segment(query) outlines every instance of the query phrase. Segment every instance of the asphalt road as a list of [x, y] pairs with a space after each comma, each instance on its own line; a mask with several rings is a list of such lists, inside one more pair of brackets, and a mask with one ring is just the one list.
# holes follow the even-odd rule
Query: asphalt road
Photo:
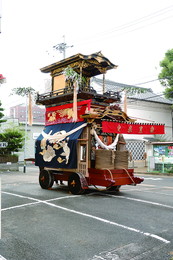
[[16, 173], [12, 172], [0, 173], [2, 185], [2, 210], [1, 214], [2, 220], [2, 231], [0, 243], [0, 260], [84, 260], [124, 260], [128, 259], [139, 260], [168, 260], [173, 259], [173, 177], [144, 175], [145, 181], [141, 184], [137, 186], [122, 186], [119, 194], [109, 193], [92, 188], [88, 194], [77, 196], [69, 194], [67, 187], [54, 185], [51, 190], [45, 190], [41, 189], [38, 183], [38, 169], [34, 167], [27, 169], [27, 173], [20, 172]]

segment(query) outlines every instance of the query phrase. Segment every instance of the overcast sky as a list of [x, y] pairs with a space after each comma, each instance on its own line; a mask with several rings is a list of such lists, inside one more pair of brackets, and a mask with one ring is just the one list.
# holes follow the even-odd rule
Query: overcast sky
[[[160, 70], [159, 63], [164, 57], [166, 51], [173, 48], [173, 36], [172, 32], [173, 22], [173, 0], [109, 0], [105, 1], [101, 0], [89, 0], [85, 1], [77, 0], [2, 0], [0, 46], [0, 74], [3, 74], [7, 79], [7, 83], [1, 86], [0, 99], [5, 107], [15, 105], [18, 101], [18, 97], [9, 97], [12, 88], [19, 87], [26, 87], [31, 86], [40, 92], [44, 87], [44, 79], [50, 75], [39, 72], [41, 67], [48, 65], [63, 58], [62, 53], [53, 51], [53, 46], [59, 43], [63, 42], [63, 35], [65, 35], [65, 41], [69, 46], [74, 45], [66, 50], [66, 57], [74, 55], [78, 53], [89, 54], [100, 51], [112, 62], [118, 66], [118, 68], [107, 73], [106, 78], [112, 80], [122, 83], [133, 84], [143, 83], [157, 79]], [[158, 81], [154, 81], [147, 84], [138, 85], [151, 88], [157, 93], [162, 90]]]

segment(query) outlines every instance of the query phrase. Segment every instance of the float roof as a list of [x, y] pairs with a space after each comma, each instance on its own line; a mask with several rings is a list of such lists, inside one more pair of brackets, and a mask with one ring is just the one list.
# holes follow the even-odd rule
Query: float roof
[[65, 68], [69, 66], [73, 68], [77, 73], [80, 73], [80, 68], [82, 68], [82, 75], [88, 77], [92, 77], [101, 74], [105, 73], [108, 70], [115, 68], [119, 67], [118, 66], [111, 63], [106, 57], [105, 58], [101, 52], [97, 52], [90, 55], [84, 55], [79, 53], [77, 54], [57, 62], [42, 68], [41, 67], [41, 72], [42, 72], [46, 73], [51, 72], [52, 76], [55, 72], [61, 73]]

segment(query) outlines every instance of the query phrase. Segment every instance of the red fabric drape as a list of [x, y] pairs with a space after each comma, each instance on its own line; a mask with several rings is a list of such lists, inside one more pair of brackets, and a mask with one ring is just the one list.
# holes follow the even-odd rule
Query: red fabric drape
[[151, 134], [149, 135], [156, 134], [164, 134], [165, 132], [164, 125], [156, 124], [149, 124], [131, 123], [124, 123], [114, 122], [102, 121], [102, 131], [108, 133], [112, 133], [131, 134]]
[[[73, 107], [73, 103], [68, 104], [59, 106], [49, 107], [46, 108], [45, 118], [45, 122], [46, 126], [48, 125], [52, 125], [62, 123], [70, 123], [74, 121], [74, 114]], [[77, 122], [84, 121], [84, 119], [79, 116], [85, 114], [86, 108], [89, 110], [90, 110], [90, 106], [91, 100], [86, 100], [78, 102], [77, 103], [77, 117], [75, 121]]]

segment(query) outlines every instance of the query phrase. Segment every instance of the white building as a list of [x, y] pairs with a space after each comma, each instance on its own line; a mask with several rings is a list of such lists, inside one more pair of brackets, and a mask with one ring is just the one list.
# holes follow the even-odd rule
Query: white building
[[[128, 150], [132, 153], [133, 160], [142, 160], [145, 152], [148, 156], [152, 155], [152, 145], [150, 145], [152, 141], [169, 141], [169, 142], [173, 141], [173, 111], [172, 107], [173, 101], [166, 99], [162, 96], [156, 94], [150, 89], [143, 93], [129, 94], [138, 87], [130, 85], [123, 84], [108, 80], [105, 80], [105, 90], [108, 91], [120, 92], [123, 96], [125, 89], [127, 94], [127, 114], [129, 117], [137, 120], [137, 122], [146, 123], [150, 123], [165, 124], [165, 135], [159, 136], [161, 135], [124, 135], [127, 145]], [[103, 88], [103, 80], [98, 78], [93, 77], [91, 84], [94, 89], [101, 93]], [[123, 100], [120, 105], [123, 111]], [[137, 88], [139, 89], [143, 90], [143, 88]]]

